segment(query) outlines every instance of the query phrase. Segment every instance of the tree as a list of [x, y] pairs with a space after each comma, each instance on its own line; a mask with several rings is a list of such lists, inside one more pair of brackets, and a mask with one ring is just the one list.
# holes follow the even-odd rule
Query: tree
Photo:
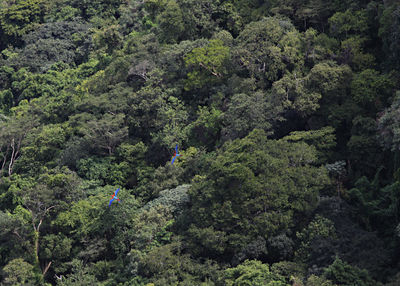
[[12, 260], [2, 269], [5, 274], [4, 285], [25, 285], [33, 280], [34, 276], [33, 266], [25, 261], [25, 260], [21, 258], [17, 258]]
[[338, 51], [339, 47], [339, 43], [337, 39], [328, 37], [326, 34], [319, 34], [315, 29], [311, 28], [306, 30], [303, 37], [303, 46], [305, 58], [305, 63], [307, 67], [312, 68], [316, 64], [333, 58]]
[[61, 149], [64, 147], [64, 143], [68, 135], [67, 132], [68, 127], [66, 125], [56, 124], [48, 124], [31, 132], [26, 137], [24, 146], [21, 149], [21, 157], [15, 165], [18, 172], [23, 172], [27, 174], [32, 174], [33, 176], [42, 170], [46, 167], [53, 168], [56, 164], [56, 159], [60, 153]]
[[346, 39], [351, 33], [356, 33], [361, 34], [367, 31], [368, 27], [366, 10], [353, 11], [350, 9], [348, 9], [344, 12], [336, 12], [330, 19], [329, 17], [330, 30], [332, 34], [342, 39]]
[[213, 107], [209, 108], [205, 106], [203, 107], [199, 106], [197, 113], [197, 119], [191, 123], [188, 127], [190, 130], [189, 135], [189, 139], [190, 145], [197, 146], [207, 146], [208, 149], [212, 149], [216, 144], [216, 142], [219, 142], [222, 125], [222, 121], [223, 115], [222, 111], [218, 109]]
[[22, 0], [18, 0], [16, 1], [4, 1], [5, 3], [0, 8], [0, 26], [5, 35], [10, 38], [10, 42], [14, 44], [20, 44], [20, 37], [28, 32], [33, 30], [39, 23], [43, 21], [43, 17], [46, 11], [46, 6], [47, 4], [45, 0], [30, 0], [26, 1]]
[[160, 206], [163, 206], [169, 209], [174, 215], [178, 215], [182, 213], [188, 206], [190, 199], [187, 192], [191, 185], [181, 185], [173, 189], [168, 189], [164, 190], [159, 193], [159, 197], [147, 203], [142, 209], [146, 210]]
[[52, 65], [58, 62], [62, 62], [68, 64], [79, 64], [86, 60], [90, 49], [92, 46], [91, 41], [92, 39], [89, 33], [89, 25], [79, 21], [61, 21], [54, 23], [47, 23], [42, 25], [33, 31], [27, 34], [22, 37], [25, 44], [24, 48], [20, 52], [19, 57], [10, 62], [20, 66], [29, 67], [33, 71], [43, 72], [49, 70]]
[[341, 260], [340, 258], [336, 258], [334, 262], [325, 270], [324, 275], [334, 283], [341, 285], [347, 286], [354, 285], [364, 285], [369, 286], [378, 285], [382, 285], [382, 284], [372, 279], [369, 274], [368, 271], [354, 267]]
[[193, 40], [201, 38], [209, 39], [216, 30], [218, 30], [218, 27], [216, 19], [218, 18], [218, 4], [216, 1], [206, 0], [178, 0], [177, 2], [179, 5], [182, 12], [183, 21], [184, 25], [184, 32], [182, 40]]
[[[39, 251], [40, 229], [44, 219], [48, 216], [50, 211], [56, 207], [57, 202], [54, 201], [54, 196], [52, 199], [52, 191], [48, 189], [46, 185], [39, 185], [35, 188], [29, 189], [22, 199], [24, 208], [29, 212], [31, 221], [33, 228], [33, 240], [34, 248], [35, 266], [40, 267], [39, 255]], [[43, 270], [43, 275], [45, 275], [51, 264], [50, 260]]]
[[[349, 96], [348, 92], [351, 82], [352, 72], [348, 65], [339, 65], [332, 61], [326, 61], [317, 64], [313, 67], [308, 75], [308, 88], [314, 92], [319, 93], [323, 96], [319, 102], [320, 107], [315, 114], [314, 123], [318, 129], [324, 126], [329, 125], [339, 130], [338, 138], [342, 136], [344, 132], [348, 132], [351, 127], [351, 123], [355, 115], [361, 113], [361, 109]], [[319, 117], [320, 122], [317, 121]]]
[[308, 262], [309, 256], [309, 249], [313, 240], [317, 238], [335, 239], [336, 237], [335, 228], [333, 222], [328, 219], [318, 215], [309, 223], [309, 225], [300, 232], [295, 233], [297, 237], [300, 241], [300, 246], [296, 253], [296, 259], [303, 262]]
[[300, 53], [300, 35], [288, 19], [280, 19], [276, 17], [269, 17], [260, 21], [252, 22], [245, 27], [237, 38], [237, 45], [233, 52], [233, 57], [240, 68], [248, 73], [250, 76], [255, 77], [268, 86], [273, 82], [280, 79], [287, 71], [298, 70], [304, 65], [302, 56]]
[[337, 284], [333, 284], [332, 281], [328, 280], [327, 279], [323, 277], [319, 277], [315, 275], [311, 275], [310, 278], [309, 276], [305, 285], [308, 286], [334, 286]]
[[96, 0], [92, 1], [86, 0], [68, 0], [67, 2], [71, 7], [76, 8], [80, 10], [80, 15], [85, 19], [89, 19], [96, 16], [107, 19], [107, 18], [111, 18], [115, 17], [118, 12], [118, 8], [122, 1], [120, 0]]
[[377, 139], [377, 123], [374, 118], [359, 116], [357, 116], [353, 119], [350, 139], [347, 143], [348, 150], [350, 151], [348, 158], [350, 160], [351, 168], [355, 175], [363, 174], [371, 176], [375, 175], [378, 166], [383, 165], [384, 156], [382, 148]]
[[220, 275], [219, 266], [214, 261], [207, 260], [203, 263], [193, 259], [187, 254], [183, 252], [184, 248], [182, 243], [179, 239], [175, 239], [171, 243], [158, 247], [156, 247], [149, 251], [145, 256], [140, 259], [139, 268], [139, 274], [155, 284], [152, 285], [172, 285], [178, 283], [184, 285], [210, 285], [214, 285]]
[[221, 131], [223, 141], [232, 140], [245, 137], [247, 135], [255, 128], [265, 131], [270, 136], [273, 132], [273, 127], [280, 121], [282, 121], [281, 113], [283, 112], [282, 107], [279, 103], [275, 103], [274, 99], [270, 94], [266, 94], [260, 91], [250, 95], [244, 94], [234, 94], [227, 106], [227, 110], [222, 117], [222, 121], [223, 127]]
[[243, 286], [247, 285], [262, 286], [262, 285], [269, 286], [284, 286], [289, 285], [285, 281], [283, 277], [275, 273], [271, 273], [268, 265], [256, 260], [246, 260], [245, 262], [233, 268], [229, 268], [225, 270], [225, 282], [227, 286]]
[[19, 203], [12, 212], [12, 218], [18, 222], [12, 227], [12, 231], [21, 242], [24, 247], [26, 256], [33, 260], [33, 265], [38, 273], [40, 270], [40, 277], [45, 276], [53, 262], [54, 257], [47, 255], [48, 261], [41, 256], [41, 236], [43, 231], [43, 227], [48, 230], [50, 226], [48, 219], [53, 214], [63, 209], [74, 199], [81, 197], [79, 193], [76, 189], [79, 182], [74, 173], [69, 172], [66, 168], [62, 170], [55, 170], [42, 175], [36, 180], [32, 178], [25, 178], [15, 175], [9, 188], [17, 195]]
[[380, 17], [379, 18], [379, 22], [380, 24], [378, 34], [383, 42], [383, 49], [385, 57], [385, 65], [389, 68], [395, 68], [399, 66], [400, 62], [400, 53], [398, 48], [400, 36], [400, 12], [400, 6], [394, 1], [389, 1], [384, 3], [384, 8]]
[[381, 139], [381, 144], [386, 148], [395, 151], [400, 149], [400, 127], [399, 123], [400, 121], [399, 117], [400, 103], [400, 92], [397, 92], [395, 97], [391, 106], [384, 111], [378, 120], [378, 124], [379, 136]]
[[166, 3], [164, 11], [157, 16], [157, 22], [161, 30], [160, 38], [165, 42], [170, 43], [179, 42], [180, 39], [182, 39], [182, 35], [185, 30], [182, 11], [179, 6], [175, 0], [171, 0]]
[[315, 160], [315, 150], [304, 143], [289, 143], [283, 140], [277, 141], [267, 139], [264, 132], [256, 129], [245, 138], [225, 144], [224, 148], [207, 169], [206, 176], [195, 183], [189, 192], [192, 204], [191, 213], [193, 223], [190, 227], [187, 235], [190, 240], [191, 250], [198, 255], [229, 259], [248, 244], [259, 236], [267, 239], [295, 227], [296, 213], [305, 216], [315, 208], [317, 192], [327, 183], [327, 175], [323, 169], [310, 166]]
[[352, 95], [355, 102], [363, 106], [374, 114], [379, 110], [387, 103], [388, 99], [392, 94], [392, 90], [393, 82], [387, 75], [380, 75], [378, 71], [370, 69], [367, 69], [358, 74], [355, 74], [351, 84]]
[[[28, 260], [28, 261], [32, 261], [31, 248], [28, 241], [24, 239], [30, 235], [31, 230], [26, 228], [19, 219], [14, 216], [8, 211], [4, 212], [0, 210], [0, 222], [1, 226], [0, 239], [1, 244], [0, 251], [0, 261], [2, 266], [4, 266], [9, 262], [11, 258], [16, 257], [24, 258]], [[10, 198], [10, 192], [9, 192], [6, 198]], [[15, 206], [8, 206], [12, 208], [15, 208]], [[3, 196], [6, 194], [2, 194], [2, 198]]]
[[399, 191], [400, 185], [398, 181], [392, 183], [384, 186], [380, 186], [379, 181], [380, 170], [379, 169], [373, 180], [369, 180], [364, 176], [357, 180], [354, 187], [348, 191], [350, 199], [357, 208], [361, 218], [363, 219], [366, 226], [371, 229], [377, 230], [390, 236], [395, 231], [391, 226], [399, 224], [400, 216], [399, 208], [400, 200], [395, 194]]
[[365, 48], [367, 40], [366, 38], [363, 38], [357, 35], [357, 36], [350, 37], [347, 39], [342, 41], [341, 44], [340, 62], [350, 65], [354, 71], [362, 71], [369, 68], [373, 67], [375, 64], [375, 58], [372, 54], [368, 53], [364, 53]]
[[319, 108], [319, 101], [322, 97], [319, 92], [315, 92], [308, 87], [309, 77], [303, 77], [295, 72], [294, 74], [288, 74], [284, 76], [279, 80], [273, 83], [272, 90], [273, 95], [279, 100], [284, 107], [288, 109], [295, 110], [300, 116], [305, 117], [310, 115], [314, 112]]
[[109, 54], [110, 54], [116, 49], [120, 48], [122, 39], [122, 37], [118, 30], [119, 27], [115, 25], [111, 25], [101, 30], [96, 30], [93, 36], [93, 41], [94, 45], [97, 50], [104, 51]]
[[185, 60], [185, 64], [190, 67], [194, 70], [188, 73], [188, 82], [187, 86], [201, 87], [210, 82], [221, 78], [227, 74], [227, 70], [226, 66], [229, 59], [230, 52], [229, 47], [224, 46], [223, 41], [216, 39], [212, 39], [206, 47], [202, 47], [193, 49], [190, 53], [186, 55]]
[[105, 114], [100, 120], [94, 119], [90, 120], [86, 122], [85, 126], [82, 127], [81, 131], [84, 135], [84, 138], [95, 148], [103, 149], [107, 150], [108, 155], [112, 155], [116, 147], [122, 140], [128, 136], [128, 127], [126, 126], [124, 121], [125, 115], [120, 113], [115, 115], [113, 114]]
[[6, 121], [0, 122], [0, 149], [2, 158], [0, 168], [0, 178], [2, 177], [6, 167], [8, 176], [10, 176], [13, 174], [14, 166], [16, 161], [20, 156], [21, 149], [23, 145], [25, 139], [28, 134], [38, 123], [36, 118], [32, 116], [21, 112], [18, 117], [14, 117]]
[[69, 274], [65, 279], [61, 274], [57, 281], [57, 285], [62, 286], [71, 286], [75, 285], [80, 286], [86, 286], [98, 284], [99, 282], [94, 275], [90, 274], [89, 273], [89, 267], [86, 265], [80, 260], [75, 259], [71, 262], [72, 266], [72, 272], [73, 273]]
[[333, 154], [333, 149], [336, 145], [336, 139], [335, 130], [330, 126], [328, 126], [317, 130], [301, 131], [293, 131], [288, 135], [284, 137], [286, 141], [293, 142], [304, 142], [310, 145], [315, 147], [317, 151], [319, 162], [324, 163], [329, 160], [329, 159]]

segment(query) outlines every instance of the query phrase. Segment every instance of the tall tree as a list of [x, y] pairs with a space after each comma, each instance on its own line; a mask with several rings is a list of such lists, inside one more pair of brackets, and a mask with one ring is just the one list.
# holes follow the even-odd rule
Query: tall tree
[[323, 168], [318, 168], [311, 165], [315, 162], [315, 150], [304, 143], [289, 143], [283, 140], [278, 141], [268, 140], [264, 132], [256, 129], [244, 138], [225, 145], [223, 151], [216, 158], [208, 169], [206, 177], [195, 183], [189, 193], [193, 204], [191, 211], [193, 222], [189, 229], [188, 233], [191, 243], [192, 251], [197, 254], [214, 257], [228, 258], [242, 250], [258, 237], [268, 239], [283, 232], [289, 228], [295, 227], [297, 221], [308, 214], [315, 208], [318, 191], [327, 183], [327, 175]]

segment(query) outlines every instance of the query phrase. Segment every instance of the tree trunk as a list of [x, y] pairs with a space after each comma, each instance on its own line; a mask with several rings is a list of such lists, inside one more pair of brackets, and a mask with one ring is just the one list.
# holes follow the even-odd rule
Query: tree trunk
[[35, 263], [37, 267], [41, 270], [39, 260], [38, 253], [39, 255], [39, 231], [35, 229], [34, 234], [34, 253]]

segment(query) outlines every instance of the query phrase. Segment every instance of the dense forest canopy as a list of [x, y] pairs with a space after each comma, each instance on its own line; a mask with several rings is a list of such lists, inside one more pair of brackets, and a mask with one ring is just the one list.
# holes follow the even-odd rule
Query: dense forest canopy
[[[0, 0], [0, 285], [186, 285], [353, 286], [400, 285], [400, 5], [399, 1], [331, 0]], [[120, 201], [108, 206], [110, 197], [118, 187]], [[170, 164], [177, 143], [181, 156]]]

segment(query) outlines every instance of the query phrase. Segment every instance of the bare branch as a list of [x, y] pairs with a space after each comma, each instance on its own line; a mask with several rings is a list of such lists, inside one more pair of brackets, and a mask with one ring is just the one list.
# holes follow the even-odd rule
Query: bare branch
[[45, 276], [49, 269], [52, 263], [52, 261], [50, 261], [47, 265], [43, 271], [43, 276]]
[[12, 173], [13, 161], [14, 163], [15, 147], [15, 141], [13, 137], [11, 143], [12, 152], [9, 165], [9, 169], [8, 173], [10, 177]]
[[13, 230], [13, 234], [17, 236], [19, 239], [24, 240], [22, 238], [16, 230]]

